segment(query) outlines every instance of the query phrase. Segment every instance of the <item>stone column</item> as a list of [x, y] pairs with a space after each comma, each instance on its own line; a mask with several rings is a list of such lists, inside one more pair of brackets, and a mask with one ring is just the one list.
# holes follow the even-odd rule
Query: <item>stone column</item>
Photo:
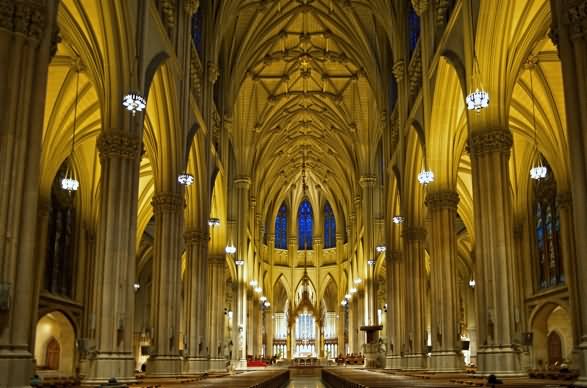
[[520, 353], [514, 348], [515, 326], [515, 295], [514, 291], [517, 286], [515, 277], [513, 233], [513, 214], [509, 175], [509, 158], [512, 145], [512, 134], [506, 130], [493, 130], [472, 132], [469, 139], [473, 178], [473, 190], [476, 238], [475, 256], [476, 260], [475, 273], [478, 316], [478, 336], [479, 346], [477, 358], [479, 373], [491, 373], [502, 376], [520, 373]]
[[[559, 206], [560, 226], [561, 230], [560, 237], [560, 244], [563, 263], [563, 271], [568, 288], [570, 307], [571, 305], [571, 325], [572, 325], [575, 355], [581, 357], [577, 350], [581, 342], [581, 335], [580, 328], [578, 324], [581, 320], [579, 315], [581, 298], [579, 296], [580, 291], [576, 275], [579, 270], [577, 260], [575, 260], [575, 235], [573, 227], [573, 220], [577, 215], [573, 213], [573, 203], [571, 195], [569, 192], [559, 193], [557, 199]], [[574, 362], [573, 366], [577, 366]]]
[[405, 240], [406, 253], [405, 266], [405, 310], [406, 316], [405, 322], [407, 338], [404, 339], [405, 347], [404, 361], [406, 369], [424, 369], [426, 360], [425, 343], [425, 335], [426, 331], [425, 324], [425, 300], [424, 293], [426, 285], [426, 276], [424, 258], [424, 245], [426, 237], [426, 231], [423, 227], [415, 226], [410, 226], [405, 229], [403, 233]]
[[95, 299], [93, 315], [95, 319], [95, 329], [96, 357], [88, 361], [87, 384], [101, 383], [114, 376], [121, 381], [134, 380], [133, 334], [134, 312], [135, 248], [139, 168], [141, 148], [141, 141], [139, 137], [120, 131], [104, 131], [98, 139], [101, 167], [101, 185], [100, 212], [96, 243], [96, 259], [94, 273]]
[[[338, 295], [337, 304], [337, 337], [338, 353], [344, 354], [344, 339], [345, 341], [344, 332], [344, 308], [341, 303], [345, 295], [345, 291], [342, 287], [343, 277], [342, 279], [343, 271], [339, 271], [337, 282]], [[344, 234], [341, 232], [336, 232], [336, 252], [337, 268], [341, 268], [342, 263], [344, 260]], [[352, 280], [348, 279], [346, 280], [350, 282]], [[338, 357], [338, 354], [334, 355]]]
[[56, 22], [57, 2], [50, 0], [26, 1], [0, 0], [0, 53], [3, 59], [0, 63], [0, 117], [3, 126], [0, 132], [0, 386], [20, 387], [28, 386], [33, 372], [33, 350], [38, 308], [38, 292], [35, 288], [37, 261], [35, 249], [38, 239], [36, 234], [37, 214], [37, 204], [39, 193], [39, 173], [48, 68], [52, 53], [52, 42], [57, 30]]
[[224, 327], [225, 275], [225, 256], [220, 256], [212, 256], [208, 258], [208, 272], [209, 276], [208, 283], [208, 296], [206, 300], [209, 301], [210, 307], [209, 311], [210, 321], [209, 350], [210, 350], [210, 371], [225, 371], [225, 366], [223, 350], [224, 348]]
[[[364, 247], [364, 256], [366, 260], [375, 260], [376, 258], [374, 239], [374, 219], [373, 214], [374, 190], [376, 179], [373, 175], [360, 177], [360, 184], [363, 190], [361, 198], [362, 200], [364, 233], [363, 237]], [[364, 281], [364, 319], [360, 322], [366, 325], [377, 325], [376, 283], [374, 272], [374, 265], [368, 265], [366, 278]], [[375, 340], [378, 338], [376, 334]]]
[[208, 357], [209, 357], [208, 340], [207, 311], [209, 303], [204, 303], [208, 296], [207, 282], [208, 278], [208, 250], [209, 236], [208, 231], [196, 230], [186, 230], [184, 235], [187, 259], [185, 276], [187, 280], [184, 295], [186, 307], [186, 331], [188, 338], [187, 352], [184, 361], [183, 373], [189, 375], [201, 374], [206, 372], [209, 366]]
[[428, 194], [426, 198], [426, 206], [430, 209], [431, 227], [431, 247], [430, 251], [431, 257], [431, 315], [432, 319], [431, 326], [432, 345], [431, 368], [435, 371], [454, 371], [463, 370], [464, 362], [460, 352], [458, 302], [458, 297], [456, 281], [456, 237], [455, 224], [457, 207], [459, 200], [458, 194], [453, 191], [436, 191]]
[[386, 254], [387, 297], [386, 298], [388, 306], [387, 311], [387, 336], [388, 340], [387, 342], [386, 369], [401, 369], [401, 338], [400, 329], [405, 321], [402, 312], [402, 306], [405, 306], [401, 301], [401, 293], [400, 279], [403, 278], [400, 273], [400, 268], [401, 252], [396, 250], [394, 251], [388, 251]]
[[152, 201], [155, 219], [155, 232], [153, 254], [153, 265], [151, 305], [151, 321], [153, 326], [152, 337], [152, 354], [148, 361], [147, 372], [150, 375], [174, 376], [180, 373], [181, 367], [179, 353], [179, 328], [181, 280], [180, 276], [181, 266], [180, 256], [181, 232], [183, 221], [183, 198], [179, 193], [168, 192], [155, 194]]
[[273, 350], [274, 328], [273, 311], [273, 307], [275, 302], [274, 298], [273, 287], [273, 266], [274, 260], [273, 260], [275, 241], [275, 233], [267, 233], [267, 251], [268, 259], [270, 264], [269, 271], [269, 277], [271, 286], [270, 289], [266, 290], [266, 294], [270, 303], [271, 303], [271, 307], [267, 311], [267, 315], [268, 319], [266, 322], [266, 353], [268, 357], [272, 357], [274, 353]]
[[[587, 227], [587, 204], [584, 200], [587, 196], [587, 143], [584, 138], [587, 131], [587, 112], [584, 108], [587, 104], [587, 79], [585, 72], [587, 65], [587, 0], [551, 0], [552, 17], [553, 23], [551, 37], [558, 48], [561, 61], [564, 84], [565, 102], [569, 148], [570, 170], [572, 171], [571, 192], [573, 199], [573, 220], [575, 236], [583, 236]], [[581, 297], [573, 307], [574, 313], [576, 337], [578, 341], [575, 346], [580, 372], [580, 377], [576, 384], [582, 386], [587, 386], [587, 298]], [[576, 267], [575, 273], [567, 272], [567, 278], [570, 283], [577, 285], [576, 293], [583, 296], [587, 295], [587, 238], [576, 238], [575, 245], [574, 263], [570, 267]]]
[[247, 235], [249, 196], [250, 178], [242, 176], [234, 180], [237, 193], [237, 250], [236, 255], [237, 259], [244, 261], [244, 265], [237, 266], [237, 284], [236, 309], [237, 313], [236, 318], [236, 324], [234, 330], [237, 330], [239, 334], [239, 343], [235, 344], [239, 357], [238, 368], [247, 368], [247, 362], [246, 358], [247, 354], [247, 286], [246, 282], [248, 270], [252, 270], [252, 264], [248, 256], [248, 240]]

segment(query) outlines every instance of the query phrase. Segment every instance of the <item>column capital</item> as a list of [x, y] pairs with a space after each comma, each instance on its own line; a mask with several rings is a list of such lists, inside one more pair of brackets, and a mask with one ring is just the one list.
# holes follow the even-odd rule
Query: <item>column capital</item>
[[402, 236], [407, 240], [410, 241], [422, 241], [426, 239], [427, 232], [425, 228], [417, 226], [409, 226], [403, 230]]
[[208, 264], [211, 265], [224, 265], [226, 260], [226, 257], [223, 255], [209, 255], [208, 258]]
[[199, 230], [186, 230], [184, 233], [184, 240], [187, 246], [188, 245], [193, 245], [203, 241], [208, 241], [208, 232], [203, 232]]
[[572, 194], [569, 192], [562, 192], [557, 195], [557, 201], [560, 207], [563, 208], [570, 208], [572, 205]]
[[359, 181], [360, 185], [364, 188], [369, 187], [374, 187], [376, 182], [376, 178], [375, 175], [365, 175], [361, 176]]
[[337, 242], [338, 241], [342, 241], [340, 242], [344, 241], [344, 233], [337, 233], [335, 234]]
[[155, 214], [180, 212], [179, 211], [183, 210], [184, 202], [183, 196], [177, 193], [169, 192], [164, 192], [162, 193], [158, 193], [153, 196], [151, 203], [153, 207]]
[[288, 237], [288, 245], [295, 245], [297, 246], [298, 241], [297, 237]]
[[251, 181], [249, 177], [247, 176], [239, 176], [234, 179], [234, 184], [235, 184], [237, 188], [241, 188], [248, 189], [250, 185]]
[[362, 195], [358, 194], [353, 197], [353, 202], [355, 206], [356, 207], [360, 207], [361, 203], [361, 196]]
[[508, 155], [513, 144], [513, 138], [511, 132], [508, 130], [493, 130], [491, 131], [474, 132], [469, 136], [468, 147], [472, 156], [478, 156], [489, 153], [500, 152]]
[[568, 17], [570, 29], [572, 32], [571, 39], [577, 39], [585, 36], [587, 32], [587, 0], [582, 0], [584, 1], [580, 1], [573, 6], [568, 9]]
[[39, 42], [44, 34], [47, 23], [47, 9], [37, 1], [26, 1], [0, 0], [0, 29], [23, 35], [28, 38]]
[[427, 194], [425, 201], [426, 206], [432, 209], [441, 208], [445, 208], [456, 209], [458, 205], [459, 201], [459, 196], [457, 192], [449, 190], [442, 190], [433, 192]]
[[139, 137], [122, 131], [104, 131], [99, 135], [97, 142], [97, 147], [99, 151], [101, 159], [106, 158], [116, 158], [134, 160], [139, 160], [142, 150], [142, 143]]
[[400, 59], [393, 64], [392, 71], [394, 77], [398, 83], [402, 81], [404, 77], [405, 73], [405, 62], [401, 59]]
[[412, 5], [417, 15], [421, 17], [423, 13], [427, 11], [429, 4], [429, 0], [411, 0]]

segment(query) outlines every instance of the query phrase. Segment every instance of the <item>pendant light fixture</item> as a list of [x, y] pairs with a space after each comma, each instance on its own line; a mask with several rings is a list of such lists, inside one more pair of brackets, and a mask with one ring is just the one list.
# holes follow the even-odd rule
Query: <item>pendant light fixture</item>
[[530, 169], [530, 177], [535, 180], [540, 180], [546, 177], [547, 173], [547, 168], [542, 163], [541, 157], [538, 151], [537, 132], [536, 126], [535, 107], [535, 98], [533, 90], [533, 69], [534, 63], [529, 67], [530, 79], [532, 106], [533, 129], [534, 131], [534, 148], [535, 152], [538, 156], [538, 164]]
[[473, 66], [471, 78], [471, 88], [469, 93], [466, 98], [467, 110], [474, 110], [478, 113], [483, 109], [487, 108], [490, 100], [488, 92], [484, 89], [481, 82], [481, 78], [479, 64], [474, 50], [473, 53]]
[[[75, 143], [75, 136], [77, 121], [77, 112], [79, 92], [79, 59], [76, 65], [76, 91], [74, 111], [73, 128], [72, 140], [71, 145], [71, 150], [69, 158], [71, 164], [73, 160], [73, 156]], [[75, 179], [72, 165], [67, 170], [65, 176], [61, 181], [61, 188], [70, 192], [77, 191], [79, 187], [79, 181]]]

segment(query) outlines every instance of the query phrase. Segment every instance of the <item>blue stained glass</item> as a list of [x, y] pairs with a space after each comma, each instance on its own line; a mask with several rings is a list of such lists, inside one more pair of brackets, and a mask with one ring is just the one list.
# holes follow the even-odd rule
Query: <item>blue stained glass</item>
[[202, 15], [202, 11], [200, 6], [197, 11], [192, 17], [192, 37], [197, 51], [201, 59], [203, 54], [202, 35], [203, 26]]
[[308, 200], [304, 199], [300, 205], [298, 211], [298, 243], [299, 249], [312, 249], [313, 227], [313, 215], [312, 208]]
[[324, 208], [324, 248], [331, 248], [336, 246], [336, 226], [335, 217], [332, 208], [327, 201]]
[[284, 202], [280, 208], [278, 213], [276, 217], [275, 226], [275, 248], [282, 249], [287, 249], [287, 208]]
[[420, 19], [411, 5], [408, 12], [408, 42], [410, 57], [414, 50], [415, 50], [420, 33]]

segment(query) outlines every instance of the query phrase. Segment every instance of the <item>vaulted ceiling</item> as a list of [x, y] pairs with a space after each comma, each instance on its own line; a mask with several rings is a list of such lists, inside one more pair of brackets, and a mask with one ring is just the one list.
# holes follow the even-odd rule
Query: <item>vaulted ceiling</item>
[[278, 205], [288, 194], [295, 205], [302, 199], [302, 165], [305, 161], [310, 199], [317, 199], [321, 189], [342, 215], [351, 204], [354, 190], [358, 189], [359, 175], [373, 173], [375, 153], [386, 119], [388, 72], [385, 66], [392, 62], [387, 33], [375, 16], [373, 4], [349, 6], [348, 2], [327, 0], [297, 0], [292, 1], [242, 1], [231, 10], [235, 16], [227, 17], [221, 57], [221, 67], [225, 73], [224, 85], [229, 107], [225, 109], [232, 120], [231, 138], [240, 174], [251, 176], [261, 205], [265, 210]]

